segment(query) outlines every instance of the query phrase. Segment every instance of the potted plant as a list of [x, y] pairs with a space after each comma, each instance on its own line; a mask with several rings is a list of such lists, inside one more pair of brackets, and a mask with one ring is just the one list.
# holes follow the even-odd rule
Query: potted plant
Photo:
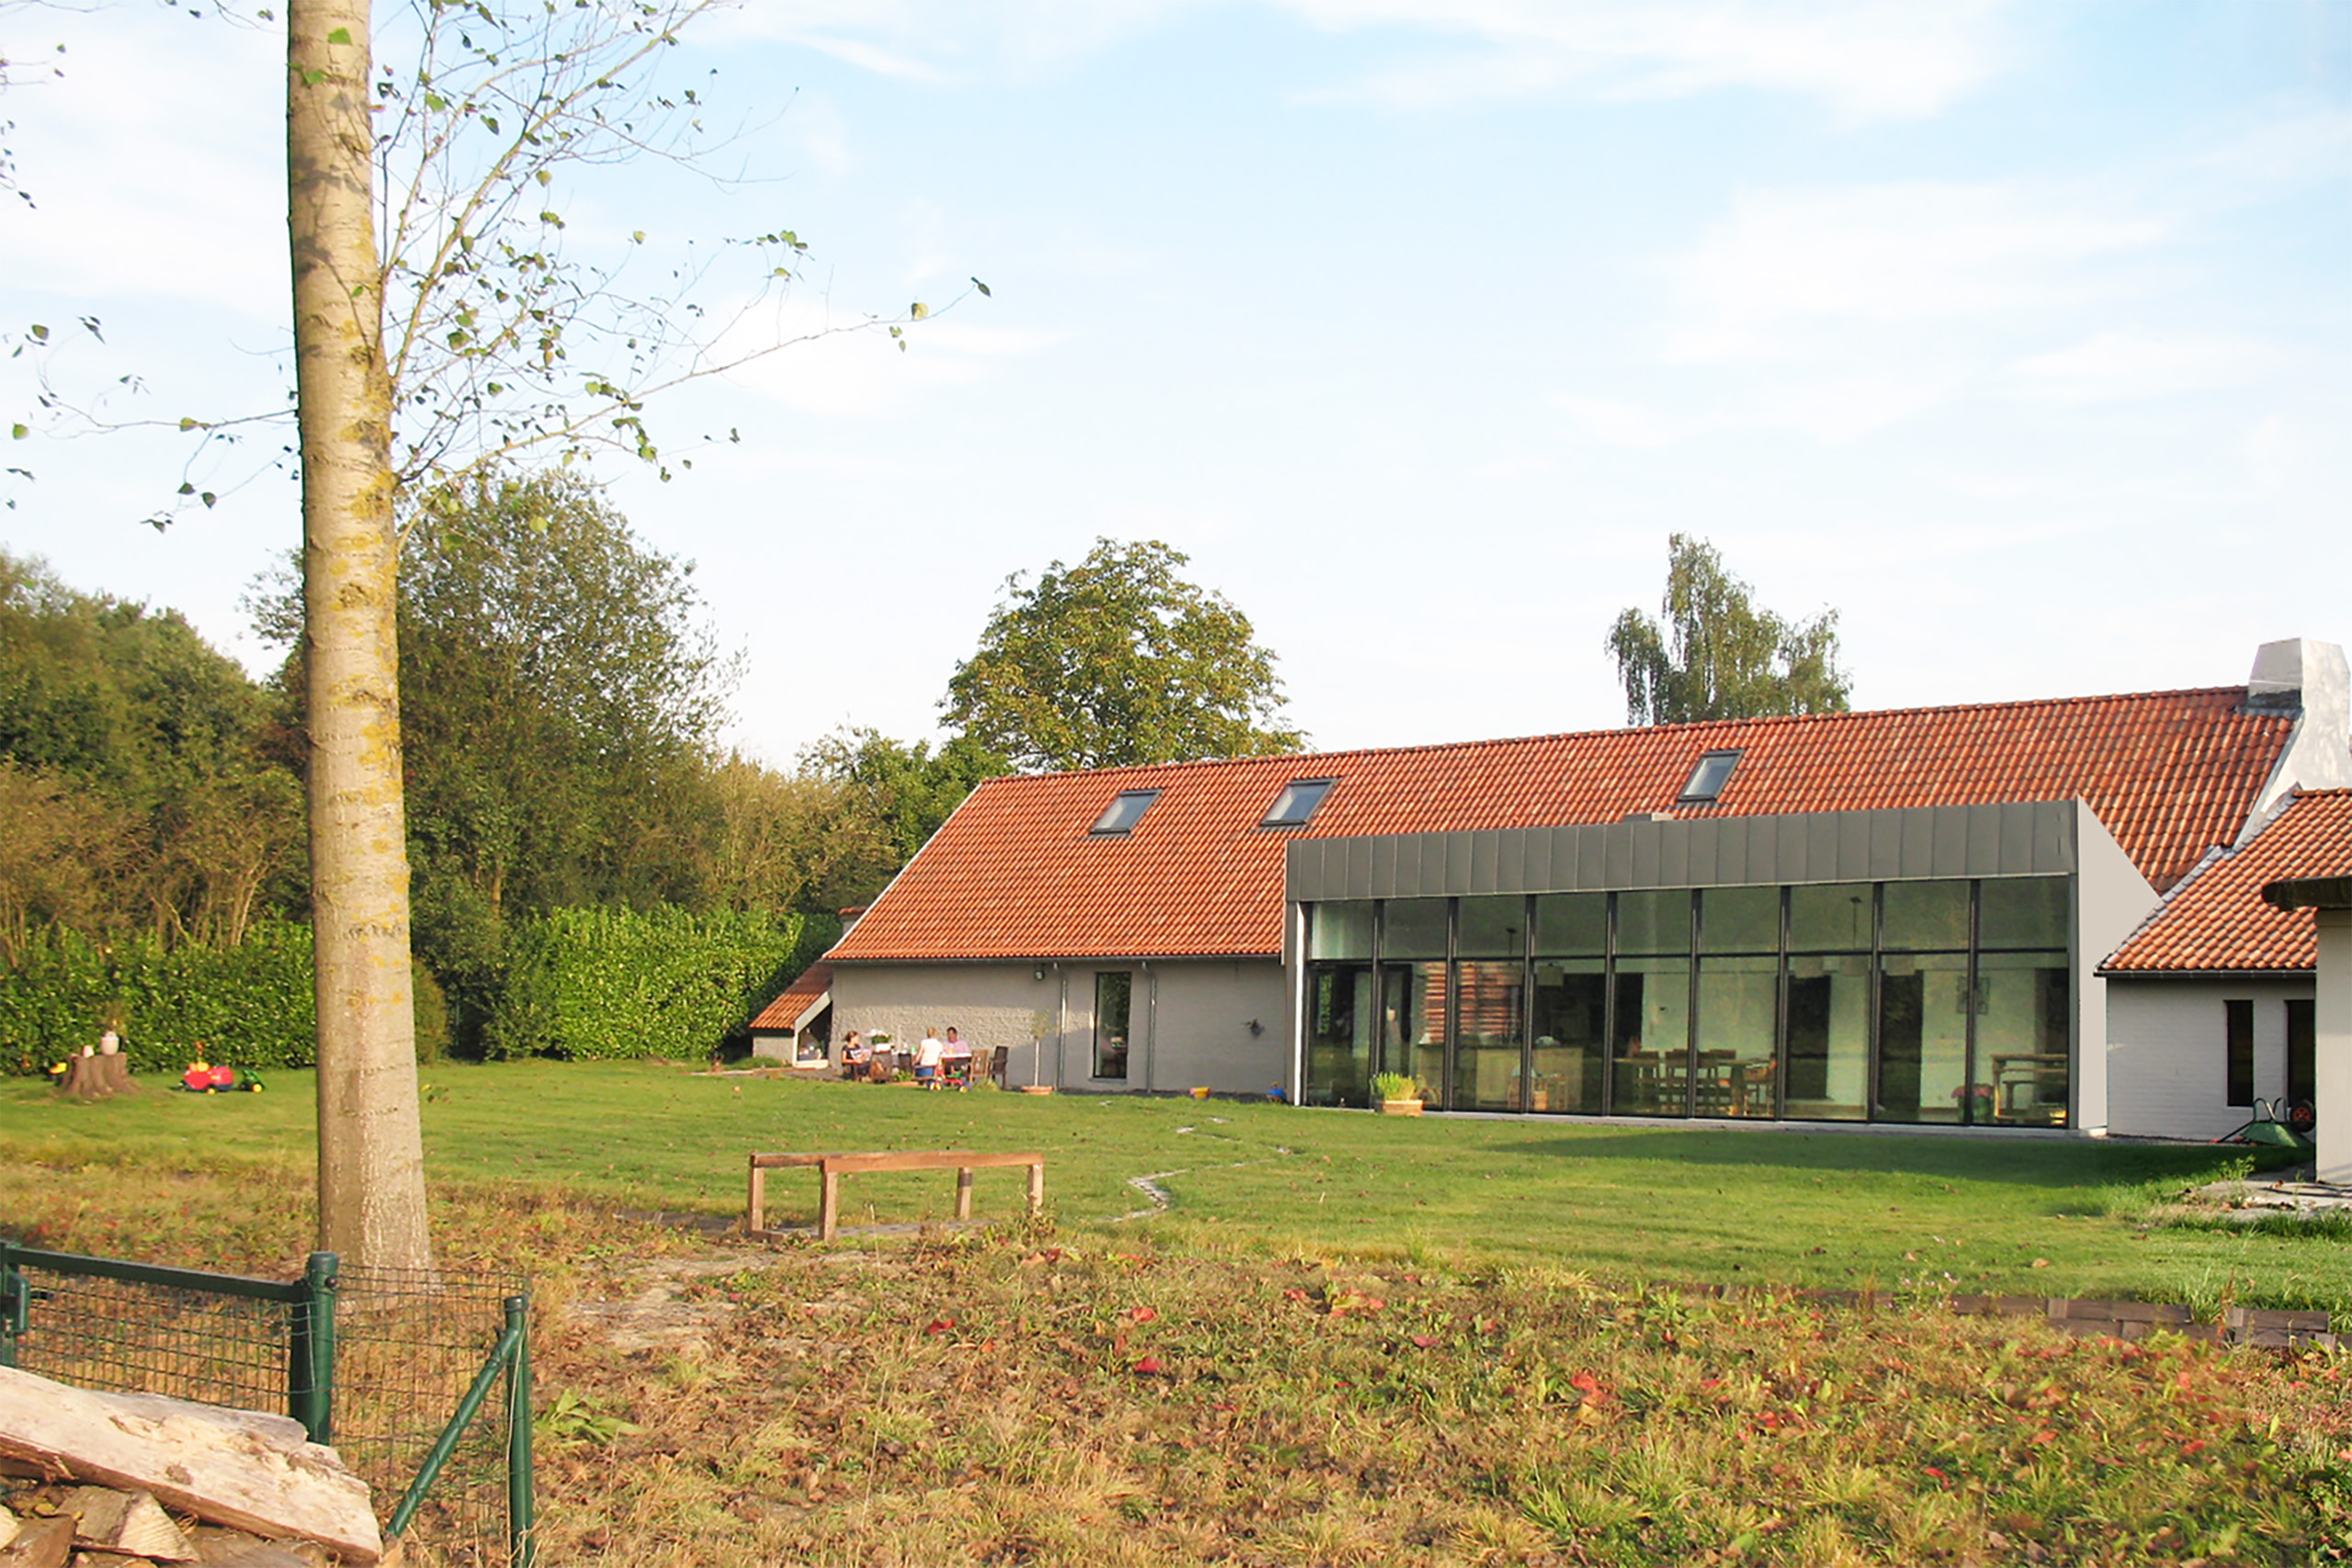
[[1412, 1076], [1391, 1072], [1374, 1075], [1371, 1084], [1373, 1097], [1380, 1112], [1385, 1115], [1420, 1116], [1424, 1106], [1419, 1088]]

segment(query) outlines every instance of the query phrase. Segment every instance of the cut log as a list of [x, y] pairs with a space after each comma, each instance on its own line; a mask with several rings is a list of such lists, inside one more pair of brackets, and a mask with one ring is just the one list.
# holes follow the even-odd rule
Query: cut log
[[86, 1486], [70, 1492], [61, 1504], [62, 1511], [76, 1517], [75, 1545], [152, 1561], [178, 1562], [194, 1560], [194, 1553], [180, 1529], [151, 1494]]
[[0, 1367], [0, 1454], [39, 1464], [55, 1477], [144, 1491], [175, 1509], [266, 1537], [315, 1540], [348, 1561], [373, 1563], [383, 1551], [366, 1483], [346, 1470], [332, 1449], [310, 1443], [300, 1424], [285, 1417], [198, 1404], [155, 1395], [103, 1393], [71, 1387], [17, 1370]]
[[315, 1545], [302, 1542], [302, 1547], [264, 1540], [244, 1532], [213, 1528], [200, 1528], [195, 1534], [194, 1545], [200, 1568], [324, 1568], [325, 1553]]
[[12, 1510], [0, 1506], [0, 1549], [6, 1548], [23, 1528]]
[[0, 1568], [62, 1568], [73, 1550], [74, 1522], [70, 1515], [28, 1520], [11, 1544], [0, 1550]]

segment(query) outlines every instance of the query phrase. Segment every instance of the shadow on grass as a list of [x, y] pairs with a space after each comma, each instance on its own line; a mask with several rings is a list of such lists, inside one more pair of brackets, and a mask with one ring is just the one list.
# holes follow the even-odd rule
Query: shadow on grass
[[1535, 1158], [1713, 1167], [1765, 1167], [1824, 1171], [1892, 1174], [2052, 1188], [2070, 1188], [2153, 1181], [2217, 1179], [2244, 1168], [2245, 1151], [2221, 1147], [1838, 1134], [1758, 1133], [1695, 1129], [1624, 1132], [1595, 1129], [1591, 1134], [1555, 1135], [1498, 1146]]

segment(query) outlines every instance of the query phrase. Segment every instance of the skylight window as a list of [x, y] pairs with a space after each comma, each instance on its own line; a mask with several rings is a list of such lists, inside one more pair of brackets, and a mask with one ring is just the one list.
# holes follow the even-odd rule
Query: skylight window
[[1678, 804], [1709, 804], [1717, 799], [1741, 758], [1742, 752], [1736, 750], [1710, 750], [1701, 757], [1678, 799]]
[[1336, 781], [1328, 778], [1293, 781], [1284, 787], [1261, 823], [1265, 827], [1295, 827], [1306, 825]]
[[1159, 794], [1158, 790], [1125, 791], [1116, 796], [1090, 831], [1095, 835], [1115, 836], [1127, 834], [1142, 818]]

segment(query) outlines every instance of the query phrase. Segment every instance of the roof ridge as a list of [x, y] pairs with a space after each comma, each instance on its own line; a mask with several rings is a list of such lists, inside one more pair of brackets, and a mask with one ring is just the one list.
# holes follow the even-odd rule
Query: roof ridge
[[1494, 748], [1634, 733], [1694, 730], [1714, 728], [1828, 724], [1907, 716], [2120, 703], [2246, 692], [2245, 684], [2084, 695], [1847, 710], [1831, 713], [1777, 715], [1683, 721], [1671, 724], [1579, 729], [1394, 746], [1364, 746], [1329, 751], [1303, 751], [1152, 763], [1113, 764], [1101, 767], [1000, 775], [981, 785], [1094, 773], [1157, 773], [1257, 764], [1322, 762], [1374, 755], [1393, 757], [1426, 752]]

